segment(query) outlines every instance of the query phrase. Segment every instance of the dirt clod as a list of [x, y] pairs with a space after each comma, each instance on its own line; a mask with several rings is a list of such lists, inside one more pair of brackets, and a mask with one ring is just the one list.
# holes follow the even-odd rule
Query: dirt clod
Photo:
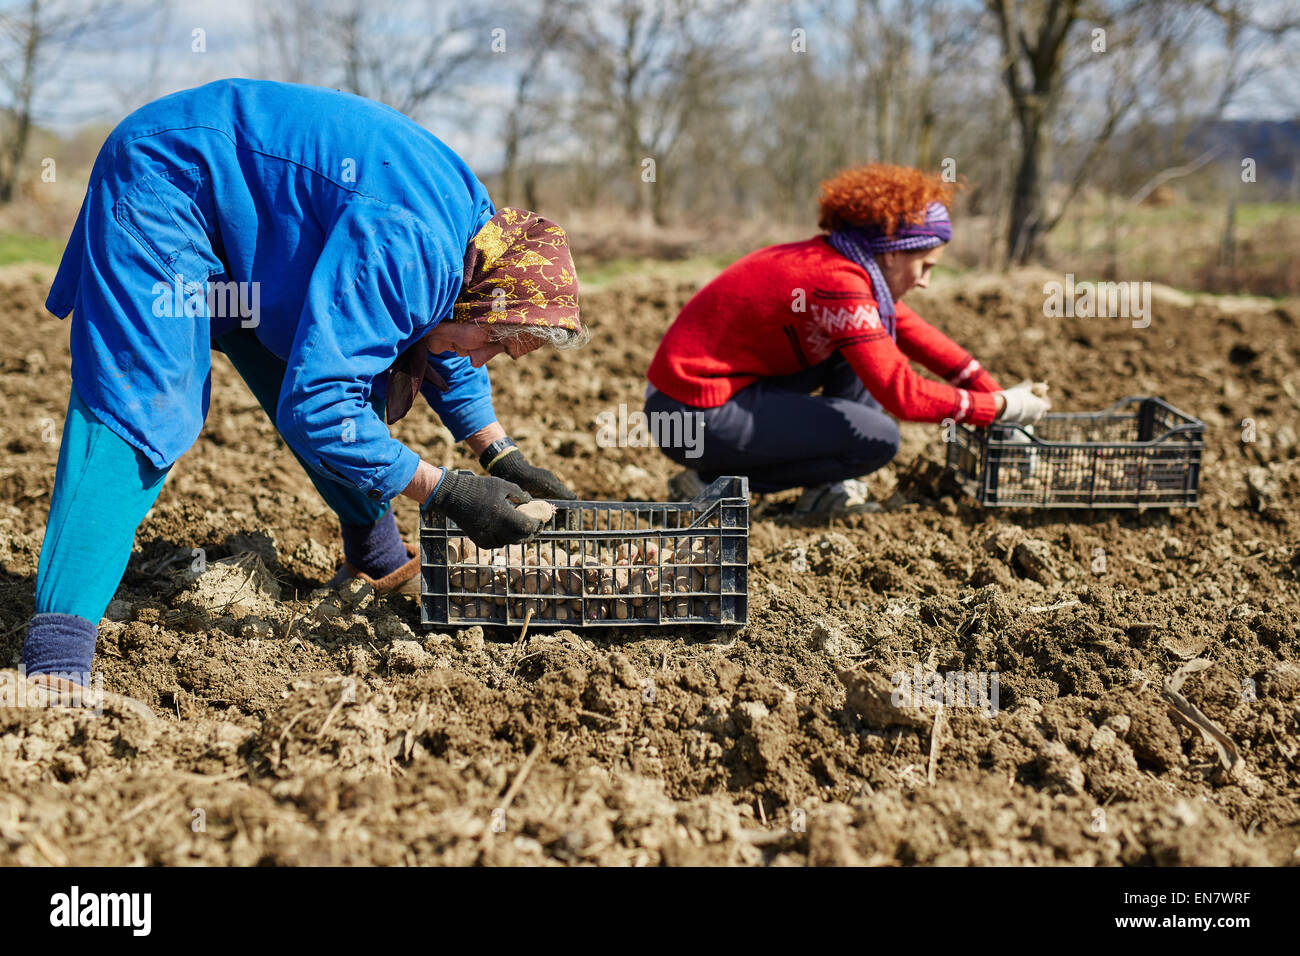
[[[1128, 322], [1043, 316], [1041, 276], [939, 279], [908, 303], [974, 353], [1001, 381], [1048, 380], [1055, 409], [1096, 410], [1135, 390], [1155, 393], [1208, 421], [1199, 510], [1165, 512], [982, 511], [947, 481], [935, 426], [903, 423], [899, 458], [867, 480], [890, 508], [821, 522], [791, 517], [797, 490], [753, 499], [748, 626], [739, 633], [692, 626], [519, 632], [519, 628], [424, 629], [417, 599], [353, 581], [326, 591], [341, 552], [337, 522], [225, 358], [214, 353], [210, 420], [141, 525], [123, 582], [101, 627], [96, 666], [107, 692], [144, 701], [152, 720], [108, 696], [103, 712], [0, 706], [0, 865], [663, 864], [730, 865], [1287, 865], [1300, 849], [1300, 590], [1300, 469], [1295, 468], [1296, 301], [1251, 311], [1190, 298], [1166, 303], [1139, 345]], [[494, 372], [496, 410], [531, 458], [591, 500], [658, 498], [677, 467], [654, 449], [597, 446], [588, 423], [611, 405], [638, 403], [657, 339], [694, 284], [617, 284], [583, 297], [594, 341], [580, 352], [540, 351]], [[0, 399], [11, 412], [0, 485], [0, 667], [16, 666], [31, 603], [58, 450], [34, 425], [67, 409], [68, 332], [40, 309], [51, 274], [0, 270]], [[1214, 665], [1189, 677], [1181, 691], [1235, 743], [1240, 770], [1228, 776], [1204, 735], [1174, 721], [1161, 687], [1178, 667], [1202, 658]], [[400, 439], [454, 468], [474, 465], [432, 415], [413, 412], [393, 427]], [[917, 673], [951, 687], [984, 688], [984, 706], [904, 694], [898, 677]], [[393, 505], [408, 544], [418, 541], [417, 505], [402, 498]], [[1270, 342], [1242, 366], [1228, 358], [1241, 342]], [[1244, 416], [1268, 423], [1254, 444], [1238, 440]], [[194, 807], [205, 810], [206, 831], [191, 830]]]

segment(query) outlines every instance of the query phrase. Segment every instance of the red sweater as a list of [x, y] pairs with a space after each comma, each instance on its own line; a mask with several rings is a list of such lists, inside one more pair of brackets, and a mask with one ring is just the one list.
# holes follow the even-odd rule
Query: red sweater
[[[821, 236], [809, 240], [763, 248], [735, 261], [690, 300], [667, 329], [647, 373], [650, 384], [675, 400], [699, 407], [717, 407], [760, 378], [788, 376], [841, 352], [882, 407], [898, 419], [937, 422], [947, 418], [986, 426], [997, 416], [993, 392], [1000, 390], [998, 383], [966, 351], [901, 303], [896, 303], [897, 345], [882, 324], [866, 271], [840, 254]], [[913, 370], [907, 359], [916, 360], [949, 384], [924, 378]]]

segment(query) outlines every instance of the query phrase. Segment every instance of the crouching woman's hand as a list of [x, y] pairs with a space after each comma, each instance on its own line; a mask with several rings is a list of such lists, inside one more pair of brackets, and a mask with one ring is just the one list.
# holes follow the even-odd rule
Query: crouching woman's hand
[[1047, 384], [1025, 381], [1011, 388], [996, 393], [997, 406], [998, 410], [997, 421], [1025, 425], [1032, 425], [1041, 419], [1051, 408], [1051, 403], [1047, 396]]

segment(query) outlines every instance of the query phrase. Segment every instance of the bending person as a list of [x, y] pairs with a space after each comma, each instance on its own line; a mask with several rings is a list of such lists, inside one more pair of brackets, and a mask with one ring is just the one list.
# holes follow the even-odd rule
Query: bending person
[[[86, 197], [46, 304], [52, 313], [71, 320], [72, 385], [23, 657], [27, 674], [67, 674], [80, 683], [89, 672], [101, 617], [125, 570], [137, 527], [152, 506], [172, 466], [197, 439], [208, 411], [211, 349], [224, 350], [340, 521], [345, 561], [338, 577], [360, 576], [387, 590], [417, 583], [419, 560], [402, 542], [389, 502], [400, 493], [451, 517], [481, 546], [499, 546], [528, 538], [539, 526], [514, 508], [531, 497], [573, 498], [560, 478], [528, 462], [496, 420], [486, 363], [500, 353], [516, 359], [543, 345], [567, 349], [582, 344], [576, 280], [564, 230], [530, 212], [494, 208], [485, 189], [460, 158], [430, 133], [396, 111], [350, 94], [294, 85], [234, 79], [164, 97], [130, 115], [111, 133], [96, 159]], [[478, 454], [489, 476], [468, 476], [439, 468], [390, 435], [388, 426], [406, 413], [420, 392], [456, 438]]]

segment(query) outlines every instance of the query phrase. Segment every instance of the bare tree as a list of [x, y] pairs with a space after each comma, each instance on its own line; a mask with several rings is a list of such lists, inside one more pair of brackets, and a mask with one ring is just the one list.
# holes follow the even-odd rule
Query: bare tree
[[1214, 112], [1220, 116], [1246, 86], [1263, 75], [1267, 68], [1264, 52], [1300, 29], [1300, 11], [1282, 5], [1267, 12], [1261, 9], [1257, 0], [1191, 0], [1193, 6], [1203, 9], [1215, 20], [1222, 31], [1223, 62], [1220, 72], [1222, 81]]
[[[556, 59], [571, 28], [578, 5], [572, 0], [542, 0], [538, 2], [521, 3], [511, 14], [510, 19], [514, 24], [506, 41], [508, 55], [520, 54], [512, 84], [511, 98], [505, 109], [503, 131], [502, 205], [510, 205], [519, 198], [523, 149], [538, 142], [540, 133], [556, 124], [560, 116], [556, 85], [545, 83], [548, 60]], [[525, 177], [522, 189], [524, 205], [535, 209], [537, 202], [535, 174]]]
[[763, 77], [751, 106], [752, 146], [762, 170], [781, 202], [808, 211], [819, 180], [845, 165], [872, 161], [893, 162], [935, 170], [945, 158], [961, 157], [961, 173], [989, 183], [995, 177], [997, 148], [1005, 138], [998, 124], [1005, 116], [998, 89], [983, 66], [991, 45], [981, 32], [978, 11], [937, 0], [819, 0], [788, 15], [790, 28], [806, 29], [806, 45], [797, 49], [784, 45], [765, 58], [757, 72]]
[[321, 83], [334, 70], [329, 61], [332, 48], [327, 20], [313, 13], [320, 5], [314, 0], [280, 0], [280, 2], [258, 6], [255, 15], [257, 26], [256, 56], [266, 75], [284, 82], [299, 83]]
[[629, 192], [629, 210], [662, 223], [665, 218], [671, 178], [682, 178], [682, 172], [670, 171], [674, 152], [691, 129], [717, 122], [724, 94], [745, 68], [745, 15], [754, 5], [746, 0], [620, 0], [609, 6], [587, 5], [569, 34], [572, 63], [584, 86], [576, 108], [585, 115], [602, 119], [620, 149], [623, 176], [637, 176], [643, 184]]
[[472, 62], [489, 54], [488, 18], [486, 12], [435, 0], [288, 0], [258, 7], [259, 60], [274, 64], [268, 75], [275, 79], [334, 86], [387, 104], [416, 117], [441, 97], [448, 97]]
[[1002, 70], [1019, 131], [1019, 150], [1012, 190], [1008, 237], [1009, 257], [1022, 262], [1037, 256], [1045, 224], [1044, 207], [1051, 152], [1051, 127], [1064, 89], [1066, 40], [1079, 20], [1080, 0], [1042, 0], [1036, 23], [1026, 24], [1021, 0], [987, 0], [997, 22], [1003, 55]]
[[[1129, 0], [1085, 6], [1078, 0], [985, 0], [998, 30], [1002, 55], [999, 69], [1012, 105], [1018, 135], [1006, 243], [1006, 261], [1024, 263], [1041, 257], [1044, 238], [1058, 223], [1118, 132], [1137, 111], [1153, 112], [1178, 100], [1166, 80], [1205, 72], [1204, 59], [1193, 63], [1193, 56], [1206, 54], [1205, 14], [1221, 25], [1224, 57], [1213, 72], [1217, 95], [1200, 119], [1215, 118], [1260, 71], [1259, 49], [1298, 28], [1294, 14], [1266, 19], [1246, 0]], [[1079, 157], [1066, 179], [1065, 193], [1053, 212], [1047, 208], [1047, 184], [1054, 171], [1054, 158], [1064, 153]], [[1085, 20], [1090, 32], [1085, 38], [1080, 34]]]
[[111, 3], [106, 0], [25, 0], [10, 11], [0, 12], [0, 91], [4, 96], [7, 128], [4, 147], [0, 152], [0, 204], [12, 201], [17, 190], [23, 162], [34, 125], [38, 121], [47, 100], [46, 94], [61, 67], [73, 52], [112, 35], [146, 15], [147, 7], [137, 4]]
[[132, 31], [136, 40], [136, 48], [142, 55], [136, 60], [137, 70], [111, 80], [116, 98], [125, 113], [162, 95], [165, 83], [163, 65], [168, 49], [168, 37], [173, 27], [175, 8], [161, 0], [147, 0], [142, 12], [140, 29]]

